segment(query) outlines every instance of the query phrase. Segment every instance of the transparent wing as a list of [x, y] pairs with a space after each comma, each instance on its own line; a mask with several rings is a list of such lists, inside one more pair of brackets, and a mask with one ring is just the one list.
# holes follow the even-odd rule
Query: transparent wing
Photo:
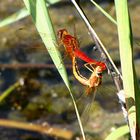
[[[109, 77], [106, 73], [103, 78], [103, 80], [102, 85], [99, 86], [96, 91], [91, 93], [90, 96], [87, 96], [87, 95], [83, 93], [80, 98], [79, 100], [78, 98], [77, 104], [78, 104], [81, 115], [81, 119], [84, 127], [86, 129], [88, 125], [90, 125], [91, 120], [93, 124], [96, 124], [98, 122], [94, 122], [95, 118], [100, 114], [101, 114], [100, 112], [104, 111], [111, 112], [115, 112], [120, 111], [120, 106], [117, 98], [116, 93], [117, 92], [113, 82], [110, 76], [110, 79]], [[106, 78], [107, 77], [109, 78]]]

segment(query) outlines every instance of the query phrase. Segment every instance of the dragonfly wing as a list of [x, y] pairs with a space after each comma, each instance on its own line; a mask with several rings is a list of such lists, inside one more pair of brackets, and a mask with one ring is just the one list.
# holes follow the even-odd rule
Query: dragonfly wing
[[86, 126], [86, 124], [88, 121], [90, 116], [89, 116], [93, 108], [95, 98], [96, 94], [96, 89], [93, 94], [92, 92], [90, 95], [86, 95], [89, 96], [86, 98], [90, 98], [88, 100], [88, 102], [85, 107], [81, 115], [81, 120], [83, 124], [83, 126]]

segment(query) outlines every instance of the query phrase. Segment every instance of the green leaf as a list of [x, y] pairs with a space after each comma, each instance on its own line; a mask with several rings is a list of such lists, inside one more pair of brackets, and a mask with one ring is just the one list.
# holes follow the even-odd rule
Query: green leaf
[[61, 76], [68, 89], [72, 99], [75, 109], [77, 117], [83, 138], [85, 140], [85, 137], [84, 132], [80, 118], [80, 117], [75, 101], [71, 91], [69, 83], [65, 69], [64, 65], [63, 65], [61, 56], [58, 50], [57, 49], [57, 43], [56, 38], [53, 27], [49, 13], [49, 12], [45, 4], [45, 1], [43, 0], [23, 0], [28, 10], [31, 15], [35, 25], [49, 53], [53, 61]]
[[[130, 18], [128, 8], [127, 0], [115, 0], [116, 13], [118, 30], [119, 42], [120, 52], [121, 64], [123, 79], [123, 84], [126, 100], [126, 105], [128, 113], [128, 118], [130, 129], [131, 135], [134, 140], [135, 138], [136, 130], [136, 125], [140, 127], [140, 93], [139, 89], [136, 75], [134, 66], [133, 51], [133, 39], [131, 27]], [[137, 123], [136, 121], [137, 118]], [[136, 115], [137, 113], [137, 117]]]
[[24, 8], [22, 9], [10, 16], [6, 18], [1, 21], [0, 22], [0, 27], [2, 27], [8, 25], [17, 21], [29, 15], [28, 11]]
[[99, 7], [101, 6], [97, 4], [94, 0], [90, 0], [102, 13], [112, 22], [117, 25], [117, 23], [105, 10], [101, 7]]
[[1, 92], [0, 98], [0, 102], [1, 102], [12, 93], [13, 89], [14, 90], [21, 85], [19, 80], [17, 83], [16, 81], [16, 83], [12, 85], [2, 93]]
[[[15, 23], [15, 22], [20, 20], [30, 15], [26, 8], [22, 8], [22, 9], [18, 11], [10, 16], [0, 21], [0, 27], [6, 26], [10, 24]], [[62, 0], [47, 0], [47, 6], [49, 6], [56, 3], [56, 2], [60, 2]]]
[[116, 140], [121, 137], [129, 133], [129, 128], [126, 124], [125, 126], [122, 126], [118, 128], [107, 136], [105, 139], [106, 140]]

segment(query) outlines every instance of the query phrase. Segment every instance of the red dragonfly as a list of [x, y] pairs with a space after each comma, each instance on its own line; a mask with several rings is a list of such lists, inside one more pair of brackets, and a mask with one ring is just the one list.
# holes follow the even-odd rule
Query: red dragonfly
[[63, 45], [67, 54], [72, 58], [74, 57], [72, 56], [74, 56], [84, 61], [85, 63], [86, 61], [86, 65], [88, 64], [97, 65], [101, 67], [102, 69], [102, 71], [106, 69], [106, 67], [105, 63], [92, 59], [85, 54], [85, 53], [80, 50], [79, 43], [76, 37], [73, 36], [69, 34], [67, 30], [66, 29], [62, 29], [60, 30], [59, 30], [57, 34], [58, 34], [58, 36], [60, 43], [61, 44]]
[[[85, 107], [84, 105], [84, 109], [85, 108], [81, 116], [82, 122], [84, 123], [88, 119], [89, 115], [86, 114], [88, 114], [92, 104], [95, 98], [96, 89], [101, 85], [102, 79], [102, 73], [106, 68], [106, 67], [105, 63], [92, 59], [89, 57], [83, 52], [80, 49], [78, 41], [76, 37], [74, 37], [68, 33], [66, 29], [63, 29], [58, 31], [58, 36], [60, 40], [60, 42], [64, 47], [66, 52], [70, 57], [72, 60], [72, 64], [73, 74], [76, 79], [83, 85], [87, 87], [86, 92], [86, 94], [89, 100]], [[86, 68], [90, 70], [92, 72], [90, 76], [90, 77], [87, 78], [80, 73], [77, 62], [77, 57], [87, 63], [85, 63]], [[92, 91], [95, 93], [91, 94], [91, 92]], [[89, 64], [91, 68], [88, 67]], [[83, 105], [83, 102], [82, 103]]]
[[[58, 31], [58, 37], [60, 41], [60, 42], [64, 47], [66, 52], [71, 58], [72, 59], [73, 73], [76, 79], [82, 84], [87, 86], [88, 87], [87, 94], [89, 94], [91, 90], [91, 89], [95, 89], [97, 87], [101, 84], [102, 74], [102, 73], [106, 68], [106, 67], [105, 63], [92, 59], [85, 54], [85, 53], [80, 50], [79, 44], [77, 38], [69, 34], [67, 30], [66, 29], [62, 29]], [[78, 58], [86, 62], [85, 64], [86, 68], [90, 70], [92, 73], [90, 77], [88, 79], [81, 75], [78, 69], [78, 64], [77, 66], [76, 58]], [[87, 65], [90, 65], [91, 67], [90, 69]]]

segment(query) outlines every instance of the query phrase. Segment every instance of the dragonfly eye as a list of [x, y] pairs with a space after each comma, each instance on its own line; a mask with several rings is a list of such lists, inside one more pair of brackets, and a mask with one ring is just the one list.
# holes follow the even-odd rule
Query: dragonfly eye
[[57, 34], [59, 39], [62, 39], [63, 35], [66, 34], [67, 34], [67, 30], [66, 29], [62, 29], [58, 31]]

